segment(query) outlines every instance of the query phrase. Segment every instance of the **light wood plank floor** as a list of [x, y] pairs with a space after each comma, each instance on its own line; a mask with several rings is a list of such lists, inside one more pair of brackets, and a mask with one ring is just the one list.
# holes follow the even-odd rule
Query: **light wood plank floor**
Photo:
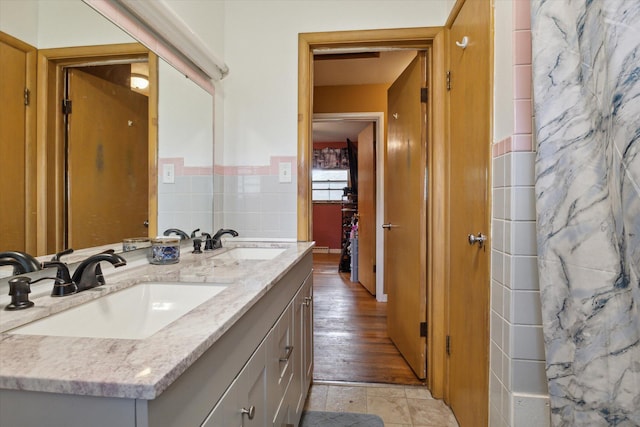
[[361, 284], [350, 282], [350, 273], [338, 273], [339, 254], [314, 254], [314, 381], [336, 381], [412, 385], [425, 385], [414, 374], [387, 335], [386, 316], [386, 304], [378, 302]]

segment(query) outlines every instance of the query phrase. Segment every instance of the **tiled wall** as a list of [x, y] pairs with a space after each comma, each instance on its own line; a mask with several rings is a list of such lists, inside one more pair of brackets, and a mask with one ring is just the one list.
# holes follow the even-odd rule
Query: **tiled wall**
[[[192, 167], [184, 166], [184, 158], [163, 158], [159, 160], [158, 195], [158, 235], [168, 228], [178, 228], [188, 233], [198, 228], [203, 232], [215, 232], [213, 223], [214, 209], [214, 186], [213, 167]], [[162, 173], [164, 164], [173, 164], [175, 169], [175, 183], [164, 183]]]
[[[243, 237], [274, 238], [296, 238], [297, 232], [297, 182], [296, 175], [297, 161], [295, 157], [284, 157], [272, 156], [269, 166], [215, 166], [216, 181], [221, 181], [220, 185], [216, 182], [214, 198], [214, 209], [218, 212], [218, 206], [222, 208], [222, 215], [216, 215], [216, 221], [221, 217], [223, 221], [216, 227], [233, 228]], [[279, 167], [280, 163], [291, 163], [291, 182], [280, 182], [279, 175]]]
[[545, 357], [541, 321], [540, 295], [538, 286], [534, 183], [535, 145], [532, 135], [531, 53], [530, 6], [528, 1], [516, 0], [513, 4], [513, 106], [514, 134], [493, 144], [493, 187], [491, 319], [490, 376], [490, 426], [495, 427], [543, 427], [549, 425], [548, 393], [545, 372]]

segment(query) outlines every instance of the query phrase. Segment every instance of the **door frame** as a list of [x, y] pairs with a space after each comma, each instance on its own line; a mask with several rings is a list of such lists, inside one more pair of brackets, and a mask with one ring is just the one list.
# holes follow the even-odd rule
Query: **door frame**
[[320, 48], [327, 49], [362, 47], [402, 47], [420, 49], [430, 49], [432, 53], [432, 63], [429, 71], [428, 112], [428, 136], [427, 157], [429, 202], [427, 208], [427, 321], [427, 384], [433, 396], [439, 398], [444, 396], [446, 365], [445, 343], [447, 319], [446, 299], [448, 259], [448, 229], [447, 206], [448, 182], [447, 114], [448, 109], [446, 91], [446, 52], [447, 30], [443, 27], [410, 28], [312, 33], [299, 33], [298, 38], [298, 167], [297, 238], [301, 241], [311, 241], [313, 226], [311, 188], [313, 97], [313, 51]]
[[334, 121], [338, 120], [371, 122], [375, 123], [376, 131], [375, 137], [376, 161], [376, 217], [375, 221], [376, 227], [376, 300], [379, 302], [387, 302], [387, 296], [384, 290], [384, 249], [383, 245], [384, 233], [382, 226], [384, 219], [384, 157], [380, 154], [384, 152], [384, 125], [385, 121], [383, 112], [358, 112], [354, 113], [314, 113], [312, 122]]
[[127, 43], [95, 46], [43, 49], [38, 51], [38, 69], [37, 86], [39, 95], [37, 99], [37, 129], [36, 133], [37, 155], [37, 186], [39, 190], [37, 196], [37, 254], [55, 253], [62, 249], [64, 220], [64, 179], [63, 174], [64, 150], [64, 129], [62, 113], [58, 100], [63, 98], [64, 85], [63, 79], [65, 67], [90, 63], [138, 59], [144, 56], [148, 59], [149, 73], [148, 177], [149, 181], [148, 196], [149, 235], [157, 235], [157, 171], [158, 137], [157, 121], [158, 113], [158, 56], [139, 43]]

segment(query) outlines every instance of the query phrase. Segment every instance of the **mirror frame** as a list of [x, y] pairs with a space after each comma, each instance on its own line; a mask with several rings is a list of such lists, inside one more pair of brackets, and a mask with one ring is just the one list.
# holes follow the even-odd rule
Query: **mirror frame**
[[38, 50], [37, 93], [37, 119], [36, 142], [37, 158], [36, 162], [37, 188], [37, 254], [53, 254], [63, 249], [64, 223], [64, 127], [59, 100], [63, 99], [64, 81], [64, 68], [70, 65], [86, 63], [89, 58], [93, 61], [100, 61], [108, 58], [129, 59], [148, 58], [149, 69], [148, 174], [149, 183], [148, 218], [149, 223], [148, 236], [157, 235], [157, 218], [158, 184], [157, 177], [158, 153], [158, 56], [140, 43], [121, 44], [45, 49]]

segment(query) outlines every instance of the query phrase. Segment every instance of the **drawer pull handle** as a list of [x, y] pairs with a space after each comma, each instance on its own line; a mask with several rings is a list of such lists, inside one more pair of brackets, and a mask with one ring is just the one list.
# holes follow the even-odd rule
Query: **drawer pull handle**
[[309, 296], [304, 298], [304, 305], [307, 307], [309, 307], [311, 303], [312, 299], [313, 298]]
[[285, 357], [282, 357], [278, 360], [281, 362], [287, 362], [289, 359], [291, 355], [294, 348], [293, 346], [286, 346], [285, 349], [286, 349], [286, 353]]
[[255, 405], [254, 407], [253, 405], [248, 408], [250, 409], [242, 408], [241, 410], [241, 414], [244, 415], [246, 414], [247, 415], [249, 420], [251, 420], [254, 418], [255, 414]]

